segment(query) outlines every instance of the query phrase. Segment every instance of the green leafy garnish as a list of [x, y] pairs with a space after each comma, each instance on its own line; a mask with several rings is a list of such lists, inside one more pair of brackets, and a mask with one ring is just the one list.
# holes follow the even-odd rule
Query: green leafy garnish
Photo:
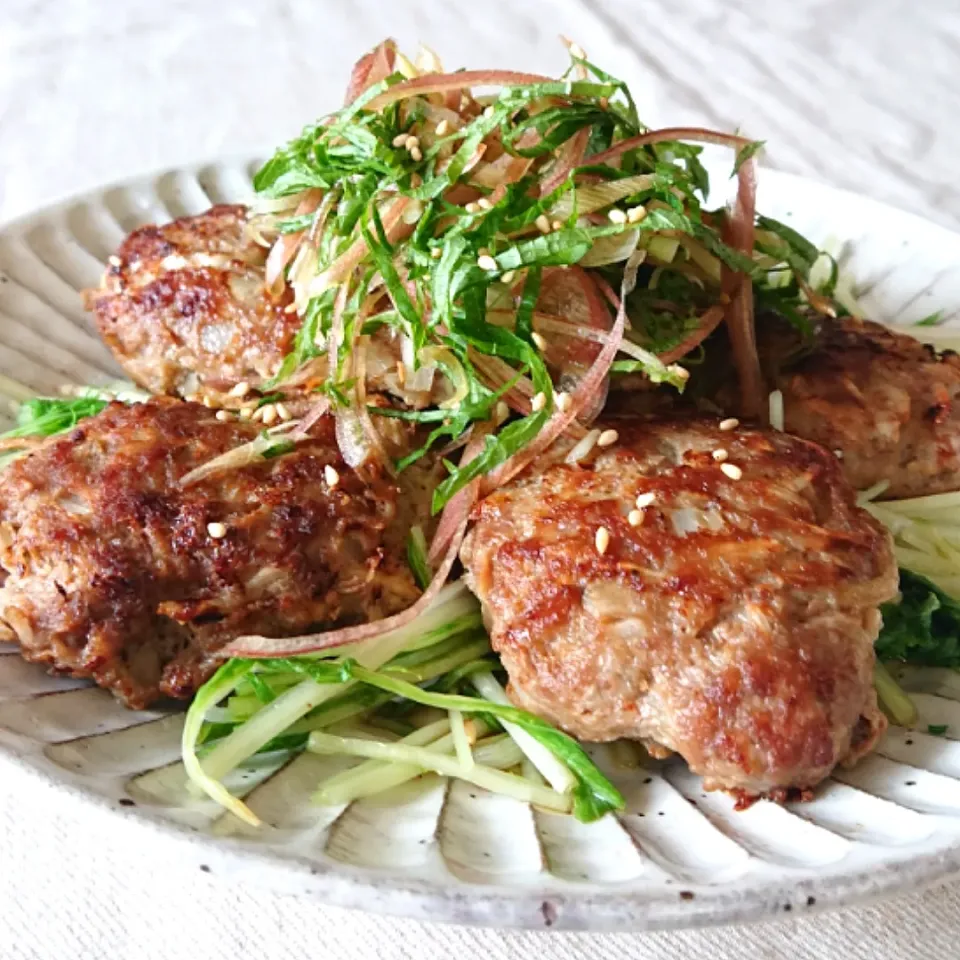
[[930, 724], [927, 728], [928, 732], [932, 735], [938, 736], [942, 736], [948, 731], [948, 724]]
[[[425, 351], [445, 351], [467, 383], [453, 402], [442, 402], [443, 392], [408, 404], [409, 419], [436, 425], [420, 447], [395, 463], [401, 471], [442, 442], [455, 441], [479, 421], [486, 421], [511, 376], [527, 376], [548, 401], [542, 411], [489, 428], [482, 453], [463, 467], [453, 457], [448, 477], [437, 487], [432, 506], [439, 511], [466, 483], [485, 475], [534, 441], [548, 420], [562, 367], [548, 370], [533, 337], [539, 297], [549, 272], [579, 265], [598, 243], [606, 244], [596, 258], [610, 288], [620, 289], [625, 259], [635, 250], [647, 257], [627, 306], [633, 332], [651, 360], [618, 357], [613, 373], [637, 373], [680, 390], [686, 379], [657, 361], [655, 354], [684, 343], [704, 312], [719, 303], [722, 270], [744, 271], [784, 314], [801, 313], [804, 302], [801, 287], [820, 253], [794, 230], [761, 217], [754, 256], [733, 248], [721, 237], [726, 214], [701, 210], [709, 185], [698, 145], [673, 141], [655, 142], [626, 150], [612, 162], [603, 162], [603, 152], [645, 132], [626, 84], [577, 55], [560, 80], [503, 85], [495, 96], [477, 102], [468, 89], [457, 93], [459, 104], [438, 114], [439, 95], [410, 93], [397, 100], [387, 93], [406, 80], [400, 72], [384, 78], [343, 109], [311, 125], [274, 155], [255, 176], [255, 190], [269, 199], [291, 198], [272, 220], [278, 237], [301, 231], [309, 247], [292, 259], [288, 279], [295, 286], [302, 326], [274, 382], [278, 386], [310, 362], [327, 355], [336, 360], [323, 388], [338, 406], [354, 402], [344, 383], [353, 375], [355, 351], [367, 349], [367, 338], [383, 336], [403, 345], [403, 367], [391, 391], [407, 401], [405, 382], [426, 362]], [[590, 189], [639, 175], [634, 195], [590, 201]], [[605, 318], [593, 306], [590, 324], [610, 327], [612, 310], [597, 292]], [[736, 169], [757, 153], [763, 142], [757, 140], [737, 149]], [[776, 271], [792, 270], [799, 281], [786, 290]], [[478, 357], [502, 360], [496, 375]], [[304, 202], [316, 212], [293, 214]], [[435, 381], [442, 384], [450, 371], [439, 370]], [[622, 259], [606, 264], [607, 250]], [[373, 416], [395, 415], [372, 407]]]
[[30, 436], [51, 436], [71, 429], [81, 420], [99, 413], [108, 405], [108, 401], [91, 397], [69, 398], [58, 398], [36, 397], [24, 401], [19, 407], [17, 413], [17, 426], [3, 434], [2, 438], [16, 438]]
[[902, 661], [930, 666], [960, 668], [960, 602], [949, 596], [924, 576], [901, 568], [900, 573], [900, 601], [882, 605], [883, 626], [875, 646], [878, 658], [885, 661]]

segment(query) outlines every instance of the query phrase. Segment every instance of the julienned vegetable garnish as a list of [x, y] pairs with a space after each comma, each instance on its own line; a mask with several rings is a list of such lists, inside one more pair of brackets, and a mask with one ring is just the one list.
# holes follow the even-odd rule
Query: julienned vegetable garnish
[[[699, 129], [648, 130], [641, 125], [628, 89], [571, 47], [571, 67], [560, 80], [509, 71], [445, 72], [429, 53], [414, 68], [388, 40], [357, 66], [345, 106], [278, 151], [254, 179], [264, 211], [252, 228], [269, 243], [268, 282], [292, 284], [303, 323], [296, 348], [283, 365], [276, 384], [315, 378], [344, 401], [337, 409], [358, 458], [378, 448], [376, 418], [389, 415], [436, 425], [422, 450], [463, 437], [469, 429], [486, 434], [472, 459], [462, 458], [434, 494], [438, 511], [475, 478], [500, 483], [561, 435], [575, 436], [611, 373], [638, 372], [682, 389], [688, 374], [681, 362], [725, 316], [732, 335], [747, 413], [760, 413], [763, 400], [752, 333], [751, 282], [799, 309], [812, 263], [803, 240], [771, 220], [753, 235], [753, 157], [759, 145], [741, 137]], [[732, 148], [740, 187], [731, 212], [702, 210], [708, 180], [699, 159], [701, 142]], [[385, 380], [406, 409], [365, 408], [363, 371], [380, 362], [379, 340], [388, 334], [400, 344], [401, 363]], [[496, 422], [501, 397], [520, 418]]]

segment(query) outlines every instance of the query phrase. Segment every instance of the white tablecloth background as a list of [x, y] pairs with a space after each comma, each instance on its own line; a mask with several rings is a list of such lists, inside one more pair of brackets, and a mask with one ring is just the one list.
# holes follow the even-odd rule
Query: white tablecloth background
[[[578, 40], [598, 61], [631, 80], [647, 121], [708, 123], [769, 140], [766, 163], [873, 195], [951, 226], [960, 220], [957, 161], [960, 152], [960, 4], [947, 0], [594, 0], [165, 0], [0, 0], [0, 221], [105, 181], [184, 161], [267, 148], [294, 135], [305, 122], [339, 102], [351, 61], [380, 37], [391, 34], [411, 48], [420, 38], [442, 53], [450, 66], [510, 66], [556, 73], [565, 61], [555, 38], [561, 32]], [[50, 958], [340, 958], [615, 958], [650, 957], [757, 958], [953, 958], [960, 953], [960, 886], [953, 884], [865, 908], [751, 927], [640, 936], [503, 933], [424, 925], [327, 908], [316, 901], [271, 895], [180, 864], [171, 850], [128, 829], [113, 830], [110, 818], [70, 806], [34, 779], [0, 768], [0, 956]]]

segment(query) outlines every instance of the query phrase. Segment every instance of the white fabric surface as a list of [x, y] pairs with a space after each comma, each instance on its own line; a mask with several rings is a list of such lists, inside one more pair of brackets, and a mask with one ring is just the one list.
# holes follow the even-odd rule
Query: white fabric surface
[[[865, 192], [953, 226], [960, 218], [960, 193], [953, 187], [960, 130], [953, 122], [959, 99], [960, 7], [952, 1], [781, 0], [760, 5], [749, 0], [429, 0], [231, 0], [0, 0], [0, 221], [98, 183], [165, 165], [274, 145], [339, 100], [349, 66], [359, 53], [387, 33], [411, 46], [423, 38], [452, 64], [514, 66], [555, 71], [564, 60], [554, 38], [561, 32], [575, 38], [604, 65], [634, 81], [642, 111], [650, 121], [707, 122], [769, 140], [766, 163]], [[798, 958], [955, 957], [960, 919], [960, 886], [952, 884], [866, 908], [745, 928], [639, 936], [503, 933], [430, 926], [327, 908], [318, 902], [239, 888], [228, 876], [205, 875], [176, 861], [171, 851], [100, 814], [69, 806], [37, 781], [3, 769], [0, 779], [0, 956], [33, 958], [274, 957], [491, 958], [612, 957]]]

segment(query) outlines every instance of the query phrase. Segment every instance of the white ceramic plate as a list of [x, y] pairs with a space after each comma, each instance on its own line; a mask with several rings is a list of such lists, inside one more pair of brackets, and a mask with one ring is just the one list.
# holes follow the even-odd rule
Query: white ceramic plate
[[[400, 792], [335, 810], [311, 807], [307, 795], [332, 761], [306, 754], [281, 770], [246, 770], [231, 783], [271, 827], [255, 832], [184, 792], [178, 759], [181, 715], [126, 712], [107, 694], [75, 681], [53, 679], [0, 646], [0, 761], [30, 767], [73, 802], [105, 804], [178, 842], [177, 855], [218, 871], [327, 901], [426, 919], [524, 927], [613, 930], [690, 926], [773, 916], [847, 903], [933, 881], [960, 867], [960, 673], [917, 671], [906, 682], [917, 692], [922, 724], [949, 724], [946, 738], [893, 728], [873, 756], [823, 785], [812, 803], [783, 808], [763, 801], [738, 814], [726, 796], [706, 793], [681, 763], [651, 769], [611, 769], [628, 801], [628, 813], [587, 826], [457, 783], [447, 786], [432, 778]], [[126, 233], [139, 224], [202, 211], [211, 203], [247, 199], [254, 159], [173, 171], [105, 189], [45, 210], [0, 230], [0, 374], [45, 394], [65, 383], [104, 382], [120, 373], [82, 310], [79, 290], [97, 283], [105, 261]], [[785, 175], [763, 174], [759, 207], [820, 241], [843, 239], [842, 260], [872, 316], [904, 326], [941, 308], [955, 322], [960, 304], [960, 236], [872, 201]], [[0, 378], [0, 392], [15, 397], [17, 388]]]

